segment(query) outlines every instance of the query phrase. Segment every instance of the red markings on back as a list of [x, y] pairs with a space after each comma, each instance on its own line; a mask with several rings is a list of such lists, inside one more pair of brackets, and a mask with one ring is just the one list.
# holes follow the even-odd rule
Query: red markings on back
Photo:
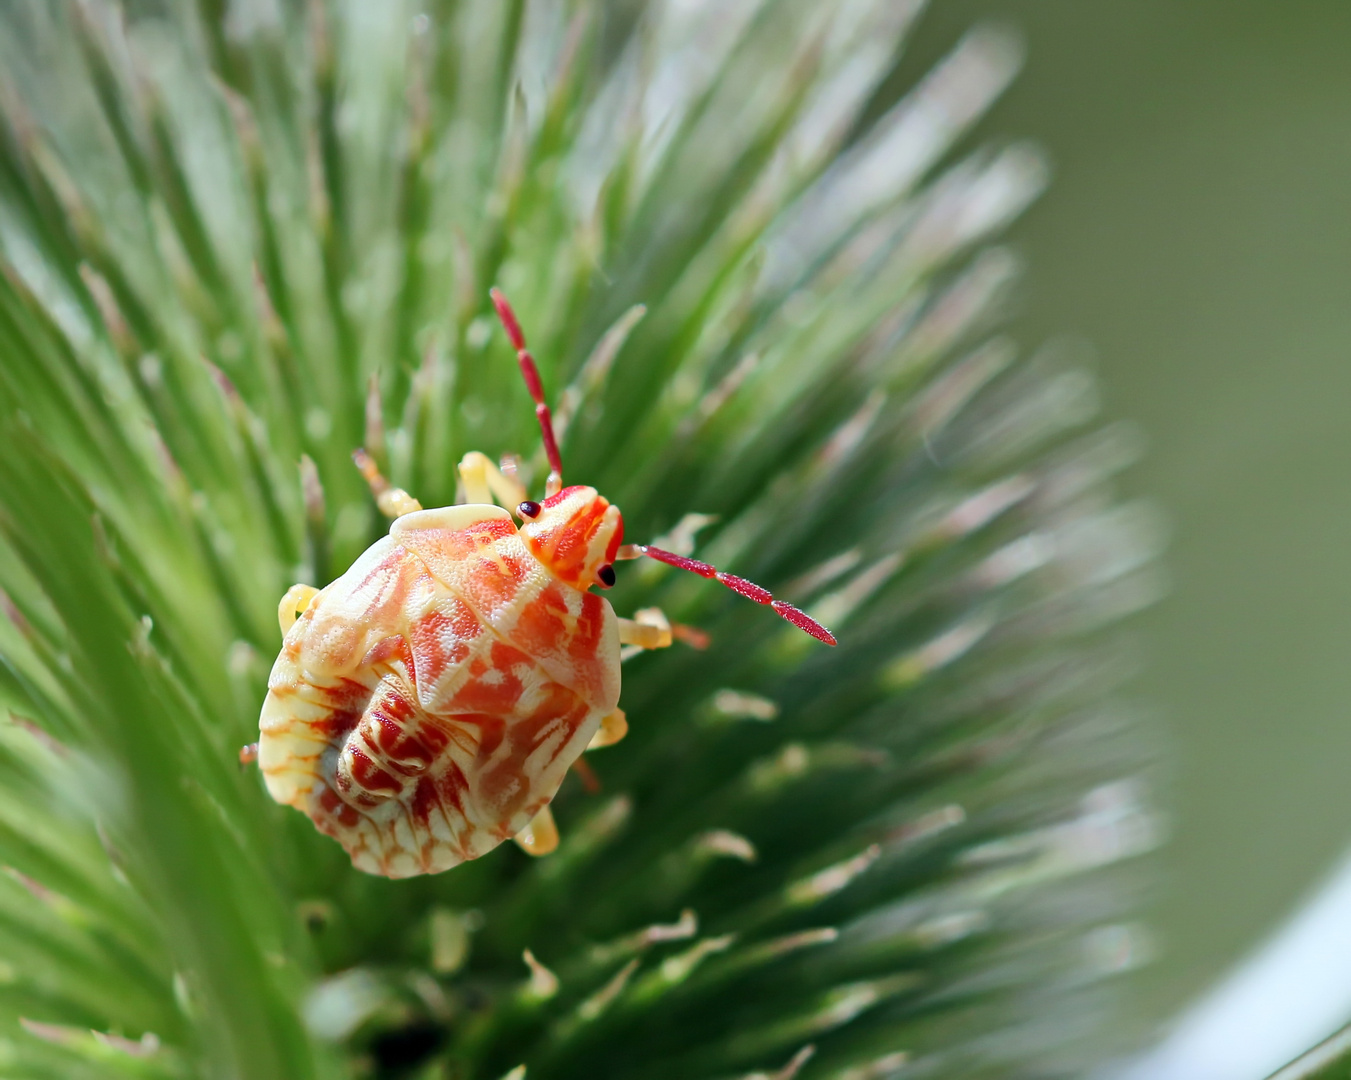
[[412, 641], [412, 670], [415, 683], [420, 687], [429, 688], [437, 683], [448, 671], [463, 663], [469, 654], [472, 642], [482, 631], [482, 625], [471, 609], [458, 598], [448, 597], [412, 623], [409, 630]]
[[517, 595], [523, 578], [512, 573], [510, 567], [502, 565], [496, 557], [475, 557], [466, 565], [464, 577], [460, 584], [473, 604], [486, 613], [493, 613], [509, 604]]
[[508, 671], [519, 665], [533, 666], [531, 659], [518, 649], [502, 641], [495, 641], [492, 645], [490, 655], [492, 666], [499, 671]]
[[516, 535], [516, 527], [510, 517], [484, 519], [468, 527], [465, 531], [477, 537], [486, 537], [493, 541]]
[[576, 621], [576, 626], [570, 649], [574, 658], [578, 660], [595, 659], [605, 621], [605, 601], [595, 594], [587, 593], [582, 596], [581, 609]]
[[537, 597], [524, 607], [512, 632], [512, 638], [526, 650], [536, 655], [551, 654], [564, 645], [569, 633], [569, 623], [571, 619], [563, 589], [556, 582], [549, 582]]
[[508, 518], [489, 518], [474, 523], [462, 529], [444, 529], [428, 530], [426, 535], [409, 537], [409, 543], [417, 546], [434, 545], [438, 553], [449, 561], [459, 561], [486, 547], [491, 546], [500, 540], [514, 536], [516, 532], [514, 523]]
[[512, 713], [523, 689], [522, 678], [514, 671], [518, 664], [534, 666], [526, 655], [502, 642], [494, 642], [491, 651], [491, 664], [485, 664], [476, 657], [470, 668], [470, 677], [457, 691], [445, 707], [447, 712], [456, 713], [462, 712], [481, 713], [504, 716]]
[[521, 740], [532, 750], [538, 742], [540, 732], [556, 721], [580, 723], [588, 710], [584, 702], [571, 690], [557, 683], [549, 683], [544, 689], [543, 699], [520, 724]]

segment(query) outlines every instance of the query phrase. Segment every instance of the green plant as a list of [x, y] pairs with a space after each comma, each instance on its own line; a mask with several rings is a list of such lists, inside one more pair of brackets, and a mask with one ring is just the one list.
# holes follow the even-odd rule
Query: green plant
[[[1113, 865], [1150, 844], [1149, 821], [1136, 802], [1137, 736], [1113, 694], [1124, 669], [1113, 623], [1151, 593], [1148, 521], [1111, 501], [1110, 482], [1135, 449], [1127, 431], [1093, 428], [1094, 384], [1063, 349], [1024, 359], [995, 332], [1017, 260], [984, 244], [1040, 190], [1042, 161], [1021, 144], [946, 158], [1018, 64], [1008, 36], [979, 28], [896, 106], [879, 95], [917, 6], [881, 2], [700, 4], [200, 2], [14, 6], [0, 21], [4, 102], [0, 141], [0, 426], [0, 582], [4, 590], [0, 819], [0, 1069], [12, 1076], [496, 1076], [721, 1077], [1039, 1076], [1074, 1071], [1092, 1056], [1105, 975], [1130, 963], [1129, 868]], [[625, 668], [626, 743], [596, 757], [600, 794], [569, 781], [556, 804], [564, 846], [541, 862], [507, 849], [436, 878], [394, 882], [364, 877], [300, 815], [272, 804], [234, 755], [251, 738], [277, 636], [274, 604], [291, 581], [328, 581], [384, 529], [348, 456], [360, 443], [427, 506], [454, 500], [454, 464], [466, 449], [526, 452], [523, 468], [542, 479], [532, 414], [486, 300], [497, 282], [521, 311], [559, 412], [568, 469], [623, 507], [631, 539], [655, 538], [692, 510], [710, 515], [696, 550], [818, 614], [842, 639], [830, 652], [746, 602], [657, 566], [630, 568], [612, 598], [621, 611], [651, 601], [712, 633], [714, 649], [639, 657]]]

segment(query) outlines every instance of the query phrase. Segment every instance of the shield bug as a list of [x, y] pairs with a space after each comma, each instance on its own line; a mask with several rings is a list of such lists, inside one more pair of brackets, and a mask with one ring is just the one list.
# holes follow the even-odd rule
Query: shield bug
[[836, 643], [826, 628], [750, 581], [654, 546], [624, 544], [621, 511], [590, 486], [563, 487], [561, 458], [537, 368], [509, 303], [494, 289], [492, 300], [514, 349], [537, 415], [550, 471], [540, 503], [482, 453], [470, 452], [458, 465], [466, 503], [429, 510], [384, 480], [364, 450], [353, 455], [392, 527], [325, 589], [293, 585], [278, 606], [283, 639], [260, 716], [260, 742], [240, 756], [258, 761], [271, 797], [306, 812], [320, 830], [342, 843], [358, 870], [395, 878], [442, 871], [513, 838], [530, 853], [545, 854], [558, 843], [549, 804], [582, 751], [613, 744], [628, 730], [619, 702], [621, 646], [662, 649], [690, 628], [673, 627], [657, 609], [620, 619], [596, 589], [615, 584], [615, 562], [646, 556], [718, 581], [829, 645]]

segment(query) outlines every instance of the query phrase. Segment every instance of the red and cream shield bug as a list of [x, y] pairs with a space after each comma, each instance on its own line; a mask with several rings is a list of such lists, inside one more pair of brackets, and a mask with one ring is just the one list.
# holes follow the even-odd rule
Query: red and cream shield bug
[[346, 849], [357, 869], [394, 878], [440, 872], [514, 838], [531, 853], [544, 854], [558, 843], [549, 803], [584, 750], [616, 743], [628, 729], [620, 704], [620, 647], [666, 648], [679, 633], [654, 609], [636, 620], [620, 618], [594, 589], [615, 584], [614, 562], [646, 556], [717, 580], [829, 645], [836, 641], [824, 627], [759, 586], [702, 562], [649, 546], [624, 544], [621, 512], [590, 486], [562, 487], [561, 459], [538, 373], [508, 301], [495, 289], [491, 295], [533, 398], [551, 471], [540, 503], [482, 454], [471, 451], [458, 466], [467, 503], [430, 510], [386, 483], [364, 451], [353, 455], [392, 526], [346, 573], [322, 590], [300, 584], [287, 591], [278, 610], [284, 638], [260, 716], [260, 742], [240, 755], [258, 761], [271, 797], [301, 810]]

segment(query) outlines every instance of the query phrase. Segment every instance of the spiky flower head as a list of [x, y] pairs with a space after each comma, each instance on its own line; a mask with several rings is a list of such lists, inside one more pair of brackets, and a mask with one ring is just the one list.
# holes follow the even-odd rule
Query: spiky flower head
[[[1068, 354], [1046, 349], [1027, 360], [995, 333], [1017, 260], [987, 243], [1041, 188], [1043, 162], [1025, 145], [952, 150], [1017, 68], [1017, 47], [1001, 32], [976, 28], [922, 81], [894, 100], [882, 88], [920, 4], [887, 0], [576, 3], [72, 2], [7, 7], [0, 17], [0, 433], [0, 583], [4, 591], [0, 820], [0, 1068], [7, 1076], [625, 1078], [1046, 1076], [1075, 1072], [1091, 1055], [1102, 980], [1134, 955], [1119, 861], [1149, 846], [1130, 718], [1111, 698], [1124, 666], [1110, 626], [1150, 594], [1149, 529], [1109, 491], [1135, 444], [1125, 431], [1093, 428], [1094, 384]], [[487, 298], [500, 284], [529, 326], [571, 474], [623, 508], [628, 532], [764, 583], [835, 630], [831, 651], [737, 597], [659, 565], [630, 568], [611, 597], [623, 613], [653, 603], [711, 635], [712, 648], [638, 656], [623, 668], [630, 738], [594, 758], [598, 792], [570, 779], [556, 803], [563, 846], [539, 862], [506, 848], [438, 877], [392, 882], [362, 875], [298, 813], [272, 804], [235, 752], [254, 736], [285, 587], [334, 578], [385, 528], [349, 455], [359, 445], [427, 506], [455, 501], [455, 463], [466, 450], [521, 454], [519, 472], [540, 490], [546, 469], [531, 411]]]

